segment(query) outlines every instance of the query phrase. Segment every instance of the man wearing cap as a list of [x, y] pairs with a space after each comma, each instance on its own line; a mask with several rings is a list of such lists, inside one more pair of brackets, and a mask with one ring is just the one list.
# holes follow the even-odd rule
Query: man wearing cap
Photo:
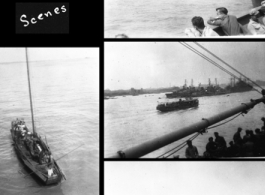
[[189, 37], [204, 37], [219, 36], [215, 31], [208, 26], [206, 26], [205, 27], [203, 18], [199, 16], [194, 16], [191, 21], [193, 26], [193, 29], [187, 29], [185, 30], [185, 34]]
[[[262, 23], [262, 17], [261, 19], [260, 17], [259, 8], [257, 9], [258, 8], [254, 8], [250, 10], [249, 14], [251, 17], [251, 18], [247, 26], [247, 27], [249, 31], [252, 35], [265, 35], [265, 27]], [[260, 22], [259, 17], [261, 20]]]
[[246, 33], [246, 32], [242, 26], [238, 22], [236, 16], [230, 15], [228, 15], [228, 11], [226, 8], [222, 7], [216, 9], [217, 15], [216, 19], [211, 17], [207, 22], [208, 24], [216, 26], [220, 26], [226, 35], [231, 36], [240, 35], [242, 30], [242, 32]]

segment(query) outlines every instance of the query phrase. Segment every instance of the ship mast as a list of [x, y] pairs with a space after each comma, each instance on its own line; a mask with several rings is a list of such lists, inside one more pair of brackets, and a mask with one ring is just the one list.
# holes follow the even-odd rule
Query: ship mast
[[35, 131], [34, 118], [33, 108], [32, 101], [31, 90], [30, 77], [29, 66], [28, 61], [28, 57], [27, 48], [25, 48], [26, 50], [26, 54], [27, 70], [28, 82], [29, 90], [30, 102], [31, 112], [32, 124], [33, 132], [35, 135]]

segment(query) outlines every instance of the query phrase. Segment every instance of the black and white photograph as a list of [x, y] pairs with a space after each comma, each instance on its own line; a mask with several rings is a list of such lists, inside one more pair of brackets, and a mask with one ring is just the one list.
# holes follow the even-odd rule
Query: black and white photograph
[[30, 194], [71, 195], [84, 194], [99, 195], [99, 189], [99, 48], [78, 47], [66, 48], [17, 47], [19, 48], [0, 48], [0, 86], [1, 90], [0, 103], [1, 122], [0, 126], [1, 132], [0, 136], [1, 140], [0, 155], [1, 160], [0, 173], [0, 194], [12, 195], [19, 194]]
[[261, 161], [254, 162], [246, 161], [239, 161], [235, 162], [231, 161], [215, 162], [193, 162], [172, 162], [147, 162], [105, 162], [104, 195], [121, 195], [125, 193], [129, 195], [143, 195], [147, 194], [158, 195], [162, 194], [167, 195], [183, 194], [188, 195], [200, 195], [207, 194], [224, 195], [222, 194], [231, 195], [237, 194], [246, 195], [260, 195], [264, 193], [263, 182], [265, 178], [265, 174], [264, 167], [265, 163]]
[[264, 102], [265, 89], [264, 42], [106, 42], [104, 46], [104, 152], [104, 158], [149, 158], [204, 159], [259, 158], [265, 156], [264, 144], [265, 134]]
[[163, 0], [162, 1], [150, 0], [145, 1], [139, 0], [109, 0], [104, 2], [104, 37], [107, 38], [201, 38], [232, 38], [265, 38], [265, 1], [261, 0], [230, 0], [216, 1], [206, 0], [202, 1], [196, 0], [183, 1]]

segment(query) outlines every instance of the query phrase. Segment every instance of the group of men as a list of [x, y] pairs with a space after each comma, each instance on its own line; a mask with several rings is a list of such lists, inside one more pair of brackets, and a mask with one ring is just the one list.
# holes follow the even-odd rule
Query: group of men
[[[231, 157], [256, 157], [265, 155], [265, 119], [263, 116], [261, 119], [264, 124], [260, 130], [259, 128], [255, 129], [255, 132], [251, 130], [246, 129], [246, 133], [242, 138], [241, 136], [242, 128], [239, 127], [233, 137], [233, 141], [229, 141], [229, 146], [228, 148], [225, 140], [224, 137], [220, 136], [218, 132], [214, 133], [215, 137], [215, 141], [212, 136], [208, 139], [209, 141], [206, 146], [206, 150], [204, 153], [204, 158], [208, 158]], [[188, 147], [186, 149], [186, 158], [203, 158], [200, 157], [196, 146], [192, 145], [192, 141], [188, 139], [187, 143]]]
[[[217, 17], [210, 17], [210, 18], [207, 22], [209, 25], [221, 27], [224, 33], [228, 36], [252, 35], [265, 35], [265, 16], [264, 18], [265, 10], [265, 1], [261, 1], [261, 7], [254, 8], [250, 10], [249, 14], [250, 14], [251, 18], [247, 26], [247, 28], [243, 27], [238, 21], [236, 17], [232, 15], [228, 15], [228, 10], [224, 7], [217, 8], [216, 11]], [[194, 16], [191, 21], [193, 26], [193, 28], [189, 28], [185, 29], [185, 34], [189, 37], [215, 37], [220, 35], [209, 26], [206, 26], [202, 17], [198, 16]]]
[[[207, 143], [206, 148], [205, 156], [206, 158], [214, 156], [216, 156], [216, 154], [220, 155], [224, 154], [223, 153], [226, 149], [226, 143], [225, 139], [221, 136], [220, 136], [218, 132], [216, 132], [214, 133], [215, 137], [215, 142], [212, 137], [209, 138], [209, 142]], [[186, 149], [186, 158], [198, 158], [200, 157], [196, 146], [192, 145], [192, 142], [193, 141], [189, 140], [187, 142], [188, 147]]]

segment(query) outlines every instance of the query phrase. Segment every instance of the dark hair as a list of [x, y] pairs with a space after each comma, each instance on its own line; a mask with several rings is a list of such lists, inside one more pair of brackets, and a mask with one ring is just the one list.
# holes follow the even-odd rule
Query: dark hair
[[203, 18], [199, 16], [194, 16], [196, 17], [193, 17], [191, 21], [193, 25], [199, 28], [199, 29], [203, 29], [205, 27]]
[[258, 22], [259, 22], [258, 19], [260, 16], [259, 14], [255, 15], [252, 15], [251, 18], [253, 21]]
[[193, 141], [189, 140], [188, 139], [187, 144], [191, 144], [192, 142]]
[[208, 140], [211, 141], [209, 140], [213, 140], [213, 137], [210, 137]]
[[240, 127], [239, 126], [238, 131], [242, 131], [242, 128]]
[[214, 132], [214, 135], [219, 135], [219, 133], [218, 132]]
[[220, 10], [219, 11], [219, 12], [224, 14], [227, 15], [228, 14], [228, 10], [224, 7], [218, 7], [220, 8], [216, 8], [216, 11]]

